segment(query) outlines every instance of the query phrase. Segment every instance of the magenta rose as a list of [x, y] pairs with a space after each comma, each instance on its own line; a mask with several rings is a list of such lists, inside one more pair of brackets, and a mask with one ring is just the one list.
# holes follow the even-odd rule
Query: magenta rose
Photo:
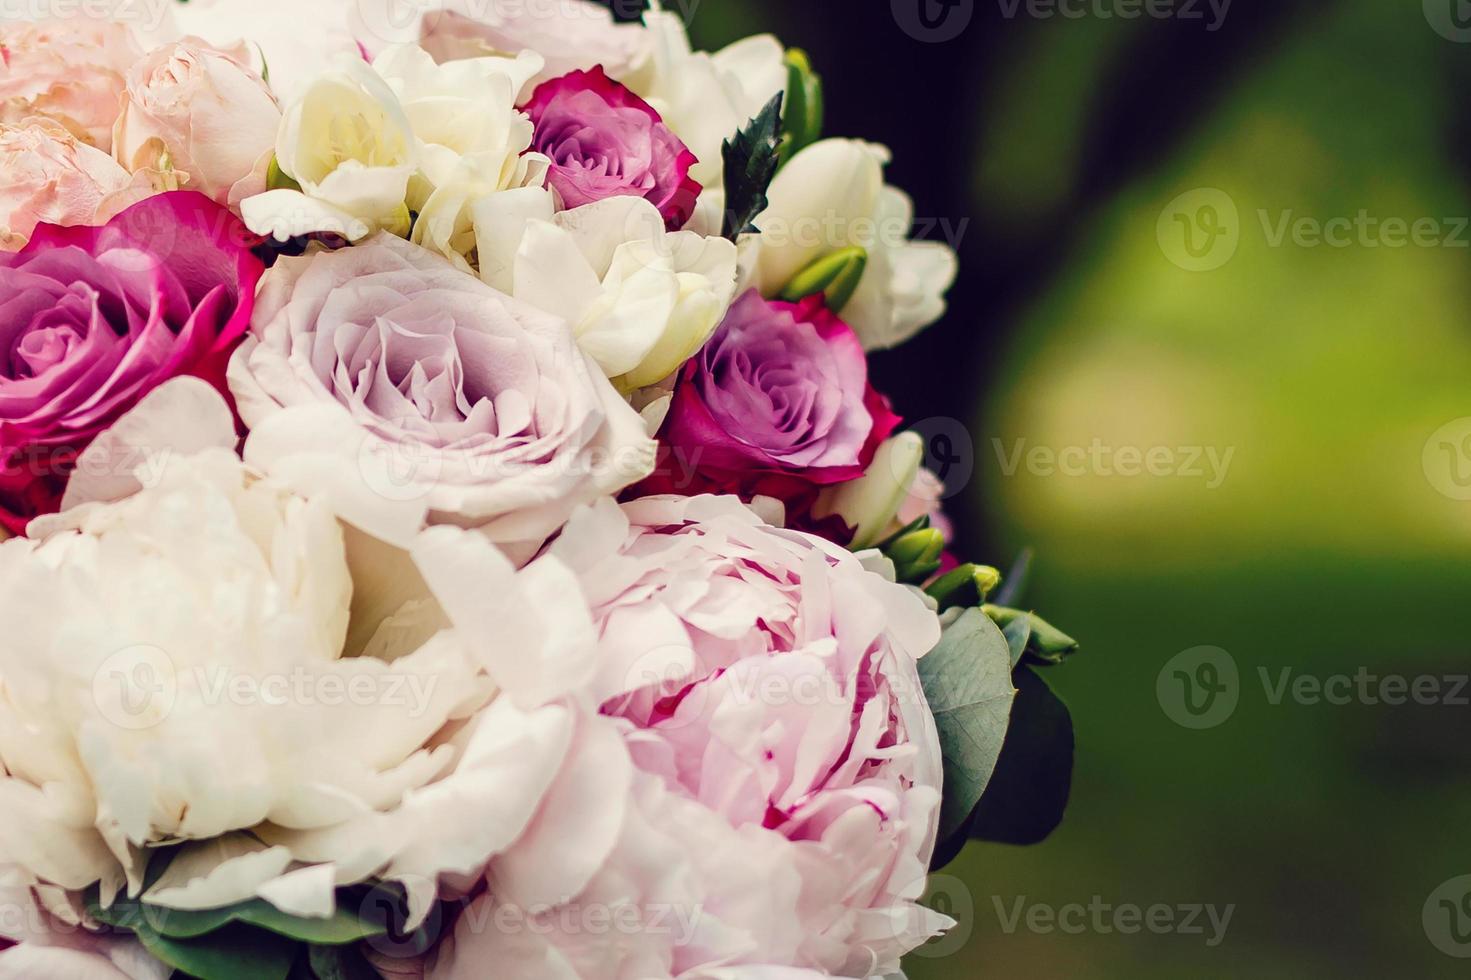
[[669, 230], [677, 230], [689, 221], [702, 188], [688, 173], [698, 159], [663, 122], [658, 112], [627, 88], [614, 81], [598, 66], [589, 71], [575, 71], [540, 85], [524, 109], [535, 125], [533, 149], [552, 159], [548, 180], [568, 209], [618, 196], [640, 196], [657, 206]]
[[661, 435], [661, 458], [658, 472], [640, 488], [645, 492], [692, 494], [707, 492], [773, 496], [787, 503], [789, 515], [800, 523], [819, 487], [860, 478], [882, 442], [900, 422], [884, 398], [870, 386], [863, 346], [852, 329], [826, 308], [819, 296], [796, 304], [766, 300], [753, 290], [739, 297], [702, 351], [682, 370]]
[[101, 227], [38, 225], [23, 251], [0, 254], [0, 333], [5, 355], [0, 364], [0, 524], [19, 534], [32, 517], [58, 510], [78, 453], [151, 390], [175, 376], [195, 375], [224, 390], [224, 371], [230, 352], [247, 329], [262, 265], [247, 248], [253, 238], [232, 214], [197, 192], [177, 192], [151, 197], [125, 210]]

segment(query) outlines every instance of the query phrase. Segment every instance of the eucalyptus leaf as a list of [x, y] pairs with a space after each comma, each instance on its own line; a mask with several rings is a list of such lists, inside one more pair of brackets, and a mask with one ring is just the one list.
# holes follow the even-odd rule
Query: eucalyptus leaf
[[1039, 671], [1025, 664], [1014, 673], [1018, 694], [1005, 744], [993, 778], [971, 820], [969, 831], [971, 838], [1023, 845], [1041, 842], [1060, 824], [1069, 801], [1074, 760], [1075, 738], [1071, 714]]
[[944, 790], [940, 822], [941, 840], [963, 833], [967, 821], [985, 791], [1001, 753], [1014, 698], [1010, 652], [1006, 639], [992, 620], [977, 609], [964, 611], [944, 632], [938, 646], [919, 662], [920, 678], [937, 726], [944, 764]]

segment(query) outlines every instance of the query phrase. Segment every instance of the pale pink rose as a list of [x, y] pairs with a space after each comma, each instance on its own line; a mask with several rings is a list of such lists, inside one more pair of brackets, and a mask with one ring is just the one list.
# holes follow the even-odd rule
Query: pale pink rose
[[57, 122], [37, 117], [17, 126], [0, 124], [0, 172], [6, 176], [0, 187], [0, 250], [17, 251], [26, 244], [38, 222], [65, 226], [98, 224], [106, 220], [111, 201], [128, 188], [133, 178], [115, 161], [99, 149], [79, 141]]
[[79, 138], [105, 151], [110, 151], [113, 126], [118, 116], [126, 71], [142, 56], [128, 25], [88, 17], [38, 21], [0, 23], [0, 122], [15, 123], [38, 114], [58, 121]]
[[[404, 239], [381, 233], [351, 248], [280, 259], [262, 284], [252, 331], [231, 361], [228, 382], [250, 432], [246, 460], [275, 476], [333, 488], [343, 518], [383, 540], [401, 541], [403, 504], [415, 504], [424, 521], [476, 529], [523, 559], [530, 557], [577, 507], [639, 481], [652, 470], [656, 448], [637, 413], [618, 395], [595, 362], [580, 350], [566, 321], [521, 303]], [[374, 492], [366, 498], [339, 484], [346, 474], [364, 473]]]
[[427, 11], [422, 20], [420, 45], [440, 62], [497, 54], [512, 55], [527, 48], [545, 57], [545, 68], [530, 82], [525, 93], [541, 83], [575, 71], [586, 71], [600, 65], [609, 77], [623, 82], [650, 62], [653, 52], [653, 37], [641, 24], [616, 24], [608, 8], [588, 0], [557, 0], [550, 2], [477, 3], [466, 0], [444, 0], [443, 9]]
[[942, 766], [937, 734], [920, 686], [916, 662], [939, 640], [938, 618], [915, 593], [870, 571], [853, 554], [813, 536], [768, 525], [733, 497], [654, 497], [619, 506], [608, 500], [579, 512], [530, 569], [550, 562], [576, 573], [599, 633], [598, 659], [586, 700], [602, 710], [582, 720], [566, 763], [525, 835], [486, 869], [487, 890], [462, 912], [449, 939], [429, 958], [429, 980], [478, 980], [491, 963], [499, 980], [625, 980], [875, 976], [897, 971], [901, 956], [945, 928], [950, 921], [918, 905], [935, 843]]
[[281, 119], [281, 111], [263, 79], [242, 55], [213, 48], [195, 37], [155, 49], [128, 71], [123, 106], [113, 131], [113, 154], [129, 171], [173, 169], [188, 174], [188, 186], [225, 205], [265, 190], [264, 173]]

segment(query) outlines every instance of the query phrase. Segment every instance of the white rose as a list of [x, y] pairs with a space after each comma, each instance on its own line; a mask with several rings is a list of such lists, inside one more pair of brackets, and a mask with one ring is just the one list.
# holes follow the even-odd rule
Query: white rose
[[355, 241], [381, 228], [407, 235], [409, 226], [408, 185], [418, 166], [418, 144], [403, 108], [385, 81], [358, 56], [341, 56], [332, 68], [315, 77], [286, 108], [276, 142], [276, 161], [281, 171], [300, 185], [301, 190], [275, 189], [242, 201], [242, 216], [251, 230], [283, 240], [314, 232], [331, 232]]
[[732, 242], [685, 231], [668, 233], [657, 208], [642, 198], [616, 197], [557, 214], [548, 221], [533, 221], [527, 228], [515, 260], [514, 296], [571, 322], [579, 345], [625, 393], [654, 384], [669, 376], [701, 348], [725, 314], [734, 296], [737, 252]]
[[956, 254], [945, 244], [908, 240], [913, 223], [913, 204], [903, 192], [883, 182], [883, 168], [890, 156], [884, 147], [855, 140], [828, 139], [806, 147], [778, 172], [769, 190], [769, 207], [755, 220], [762, 233], [757, 239], [757, 284], [766, 297], [776, 296], [794, 277], [814, 261], [843, 248], [857, 246], [868, 250], [867, 267], [853, 296], [840, 312], [869, 350], [897, 346], [945, 313], [944, 296], [959, 272]]

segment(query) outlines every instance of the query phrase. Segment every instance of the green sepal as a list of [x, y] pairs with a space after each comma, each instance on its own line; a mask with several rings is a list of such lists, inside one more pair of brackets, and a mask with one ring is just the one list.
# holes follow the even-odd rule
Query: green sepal
[[851, 299], [859, 284], [866, 269], [868, 258], [867, 250], [856, 245], [838, 250], [814, 261], [795, 276], [780, 293], [780, 298], [788, 302], [795, 302], [818, 293], [823, 293], [827, 307], [834, 313], [840, 313]]
[[286, 189], [298, 191], [302, 190], [300, 183], [282, 170], [277, 158], [274, 154], [269, 163], [266, 181], [267, 188], [271, 190]]
[[786, 52], [785, 59], [788, 70], [788, 81], [786, 89], [786, 107], [783, 117], [783, 129], [779, 154], [779, 165], [785, 165], [796, 153], [820, 139], [823, 127], [824, 111], [824, 95], [821, 77], [814, 72], [806, 52], [793, 47]]
[[1027, 628], [1027, 637], [1025, 651], [1030, 661], [1040, 666], [1053, 666], [1060, 663], [1067, 657], [1077, 652], [1080, 645], [1076, 640], [1034, 613], [1003, 606], [987, 604], [982, 609], [1006, 631], [1019, 621], [1025, 621]]
[[1000, 572], [994, 568], [971, 563], [963, 565], [942, 576], [926, 587], [925, 591], [937, 602], [940, 611], [958, 607], [967, 608], [981, 605], [1001, 580]]

